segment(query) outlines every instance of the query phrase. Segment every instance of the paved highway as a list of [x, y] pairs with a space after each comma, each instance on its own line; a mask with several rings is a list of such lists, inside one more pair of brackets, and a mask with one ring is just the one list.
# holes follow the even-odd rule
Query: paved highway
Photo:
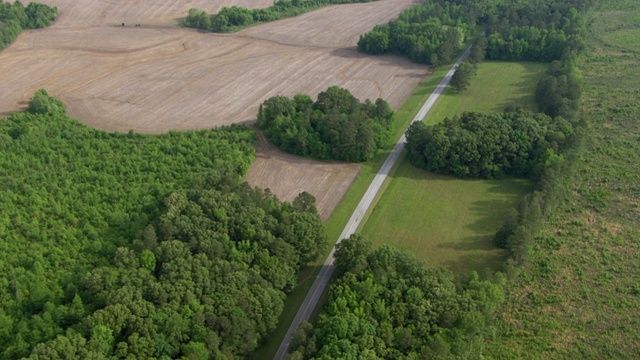
[[[308, 320], [313, 312], [317, 303], [329, 282], [334, 269], [334, 258], [335, 246], [334, 246], [308, 293], [285, 336], [274, 358], [276, 360], [284, 359], [292, 336], [295, 331], [301, 322]], [[369, 208], [380, 188], [386, 178], [404, 149], [404, 145], [406, 141], [405, 135], [403, 134], [376, 175], [337, 241], [336, 245], [340, 243], [343, 239], [347, 238], [354, 234], [365, 214]], [[449, 71], [434, 91], [423, 105], [415, 117], [412, 122], [422, 121], [433, 105], [449, 83], [454, 72], [459, 63], [467, 57], [471, 51], [469, 47], [465, 52]]]

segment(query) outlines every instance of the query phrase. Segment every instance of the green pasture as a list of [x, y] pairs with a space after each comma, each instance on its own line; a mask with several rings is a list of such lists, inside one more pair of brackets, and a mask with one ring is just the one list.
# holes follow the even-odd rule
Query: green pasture
[[531, 62], [500, 62], [488, 61], [481, 64], [468, 89], [461, 93], [457, 93], [450, 87], [442, 94], [437, 103], [426, 117], [425, 122], [429, 124], [433, 124], [441, 121], [445, 118], [467, 111], [488, 112], [501, 112], [508, 106], [516, 106], [536, 110], [534, 96], [537, 83], [548, 67], [548, 64]]
[[591, 23], [590, 23], [592, 35], [597, 40], [603, 45], [627, 51], [632, 51], [636, 52], [640, 51], [640, 15], [637, 2], [626, 0], [611, 0], [600, 4], [601, 9], [593, 14]]
[[[491, 239], [501, 224], [505, 214], [521, 196], [532, 190], [530, 182], [523, 179], [479, 180], [462, 180], [452, 177], [432, 174], [412, 166], [405, 157], [394, 170], [375, 206], [370, 213], [361, 231], [377, 245], [388, 244], [411, 252], [435, 266], [444, 266], [459, 274], [487, 268], [497, 269], [506, 254], [493, 246]], [[468, 90], [462, 93], [455, 93], [451, 88], [442, 95], [425, 119], [427, 123], [432, 124], [465, 111], [499, 112], [509, 105], [535, 109], [533, 96], [537, 82], [549, 65], [536, 63], [486, 62], [481, 65]]]
[[362, 232], [377, 245], [388, 244], [427, 260], [428, 264], [435, 266], [444, 266], [458, 273], [468, 273], [474, 270], [481, 270], [488, 267], [494, 269], [498, 268], [506, 255], [505, 251], [494, 247], [491, 241], [493, 235], [501, 225], [503, 217], [519, 198], [532, 190], [530, 182], [524, 179], [486, 180], [463, 180], [448, 176], [432, 174], [413, 166], [407, 161], [403, 161], [395, 172], [386, 189], [371, 213]]

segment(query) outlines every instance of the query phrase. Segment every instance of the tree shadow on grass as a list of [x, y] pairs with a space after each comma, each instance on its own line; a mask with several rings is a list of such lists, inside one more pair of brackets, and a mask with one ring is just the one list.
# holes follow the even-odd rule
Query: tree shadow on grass
[[[457, 276], [465, 280], [470, 275], [473, 270], [481, 274], [491, 274], [491, 273], [502, 270], [502, 265], [507, 256], [507, 251], [494, 251], [494, 252], [483, 254], [482, 258], [476, 254], [461, 255], [452, 260], [446, 261], [442, 264], [445, 268], [449, 269]], [[482, 278], [486, 278], [489, 276], [485, 275]]]
[[474, 251], [493, 250], [493, 247], [487, 244], [490, 244], [490, 236], [486, 235], [476, 235], [463, 238], [459, 240], [440, 244], [436, 247], [441, 248], [450, 249], [456, 251]]
[[500, 112], [504, 111], [506, 107], [510, 106], [523, 107], [531, 110], [536, 110], [528, 108], [531, 106], [535, 106], [532, 97], [535, 93], [535, 90], [537, 83], [536, 79], [541, 77], [540, 69], [532, 69], [528, 67], [526, 63], [521, 64], [525, 70], [523, 70], [523, 75], [520, 76], [522, 80], [511, 85], [512, 90], [509, 97], [504, 99], [496, 104], [491, 110], [496, 112]]

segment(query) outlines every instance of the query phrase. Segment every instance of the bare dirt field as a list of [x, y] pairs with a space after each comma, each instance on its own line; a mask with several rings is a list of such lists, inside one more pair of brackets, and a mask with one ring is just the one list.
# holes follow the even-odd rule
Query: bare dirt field
[[246, 176], [246, 181], [252, 185], [264, 188], [268, 188], [282, 200], [292, 202], [298, 194], [304, 191], [311, 193], [316, 197], [318, 211], [323, 221], [327, 219], [355, 178], [360, 169], [360, 165], [351, 163], [321, 162], [296, 156], [279, 151], [275, 146], [271, 144], [260, 134], [257, 146], [257, 157]]
[[[263, 7], [272, 4], [271, 0], [244, 0], [142, 1], [112, 0], [108, 1], [40, 0], [59, 9], [60, 17], [50, 28], [22, 33], [14, 43], [0, 53], [0, 116], [22, 109], [35, 90], [42, 88], [66, 103], [70, 115], [95, 128], [119, 131], [133, 130], [150, 133], [211, 127], [254, 120], [260, 103], [274, 95], [292, 96], [302, 91], [313, 96], [333, 84], [350, 89], [360, 99], [383, 97], [394, 107], [401, 105], [418, 83], [428, 75], [428, 69], [400, 58], [388, 56], [372, 57], [358, 54], [355, 48], [359, 35], [375, 26], [397, 16], [402, 10], [414, 4], [416, 0], [380, 0], [376, 2], [327, 7], [297, 17], [253, 27], [236, 34], [210, 34], [176, 27], [177, 20], [187, 14], [189, 7], [199, 7], [213, 13], [223, 6]], [[275, 150], [262, 147], [248, 179], [255, 185], [271, 188], [280, 198], [290, 199], [303, 189], [319, 197], [319, 207], [330, 213], [341, 197], [330, 195], [327, 201], [336, 203], [329, 206], [322, 203], [323, 192], [334, 188], [321, 182], [335, 183], [337, 177], [344, 177], [349, 184], [357, 172], [357, 166], [348, 167], [352, 173], [346, 174], [343, 165], [312, 162], [282, 155]], [[318, 170], [323, 176], [307, 176], [308, 172]], [[270, 176], [262, 173], [268, 170], [278, 175]]]

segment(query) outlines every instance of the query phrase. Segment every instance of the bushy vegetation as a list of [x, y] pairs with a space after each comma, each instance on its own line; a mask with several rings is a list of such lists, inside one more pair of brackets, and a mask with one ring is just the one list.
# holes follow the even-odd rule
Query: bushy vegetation
[[572, 58], [567, 58], [560, 61], [553, 61], [546, 74], [538, 83], [535, 95], [536, 101], [541, 111], [552, 116], [563, 116], [568, 118], [572, 117], [578, 108], [579, 100], [582, 92], [580, 76]]
[[449, 85], [456, 91], [459, 93], [465, 90], [469, 87], [471, 80], [477, 73], [477, 65], [469, 61], [465, 60], [458, 65], [452, 77]]
[[341, 242], [336, 252], [336, 280], [331, 287], [328, 300], [314, 328], [308, 324], [303, 324], [291, 341], [291, 359], [355, 359], [360, 358], [377, 359], [419, 359], [455, 357], [478, 358], [482, 353], [482, 336], [491, 330], [486, 321], [504, 299], [504, 278], [499, 275], [492, 280], [480, 280], [475, 272], [469, 280], [458, 286], [454, 283], [453, 274], [441, 268], [431, 268], [408, 253], [402, 253], [386, 245], [374, 250], [368, 241], [356, 235]]
[[122, 134], [93, 130], [66, 116], [64, 105], [41, 91], [36, 92], [25, 113], [15, 113], [0, 122], [0, 240], [0, 358], [13, 359], [29, 356], [34, 359], [135, 357], [210, 358], [241, 357], [254, 350], [261, 338], [275, 326], [286, 294], [295, 283], [299, 267], [314, 257], [325, 238], [312, 196], [302, 193], [293, 204], [279, 202], [272, 194], [239, 183], [255, 155], [255, 133], [244, 126], [158, 135]]
[[7, 46], [14, 40], [23, 29], [31, 29], [44, 28], [54, 21], [57, 15], [57, 8], [34, 2], [30, 2], [25, 8], [20, 1], [15, 1], [13, 4], [0, 0], [0, 51]]
[[387, 145], [393, 119], [393, 111], [386, 101], [378, 99], [373, 103], [367, 99], [363, 104], [346, 89], [333, 86], [319, 94], [315, 103], [308, 95], [298, 94], [292, 99], [282, 96], [275, 96], [265, 101], [260, 107], [258, 115], [257, 126], [263, 129], [268, 140], [287, 152], [319, 159], [330, 159], [355, 162], [365, 161], [373, 157], [380, 148]]
[[507, 175], [518, 176], [531, 176], [540, 173], [546, 165], [556, 160], [567, 142], [572, 139], [573, 129], [569, 122], [559, 117], [554, 119], [546, 115], [523, 110], [516, 110], [495, 114], [489, 114], [468, 112], [442, 122], [433, 126], [428, 126], [422, 122], [414, 122], [407, 131], [407, 147], [410, 161], [417, 166], [433, 172], [455, 175], [464, 178], [499, 178]]
[[321, 7], [336, 4], [359, 3], [371, 2], [376, 0], [277, 0], [273, 6], [267, 8], [251, 9], [236, 6], [228, 7], [223, 7], [218, 14], [209, 15], [203, 10], [195, 8], [190, 9], [187, 17], [182, 23], [184, 26], [216, 32], [234, 32], [256, 24], [274, 21], [299, 15]]

